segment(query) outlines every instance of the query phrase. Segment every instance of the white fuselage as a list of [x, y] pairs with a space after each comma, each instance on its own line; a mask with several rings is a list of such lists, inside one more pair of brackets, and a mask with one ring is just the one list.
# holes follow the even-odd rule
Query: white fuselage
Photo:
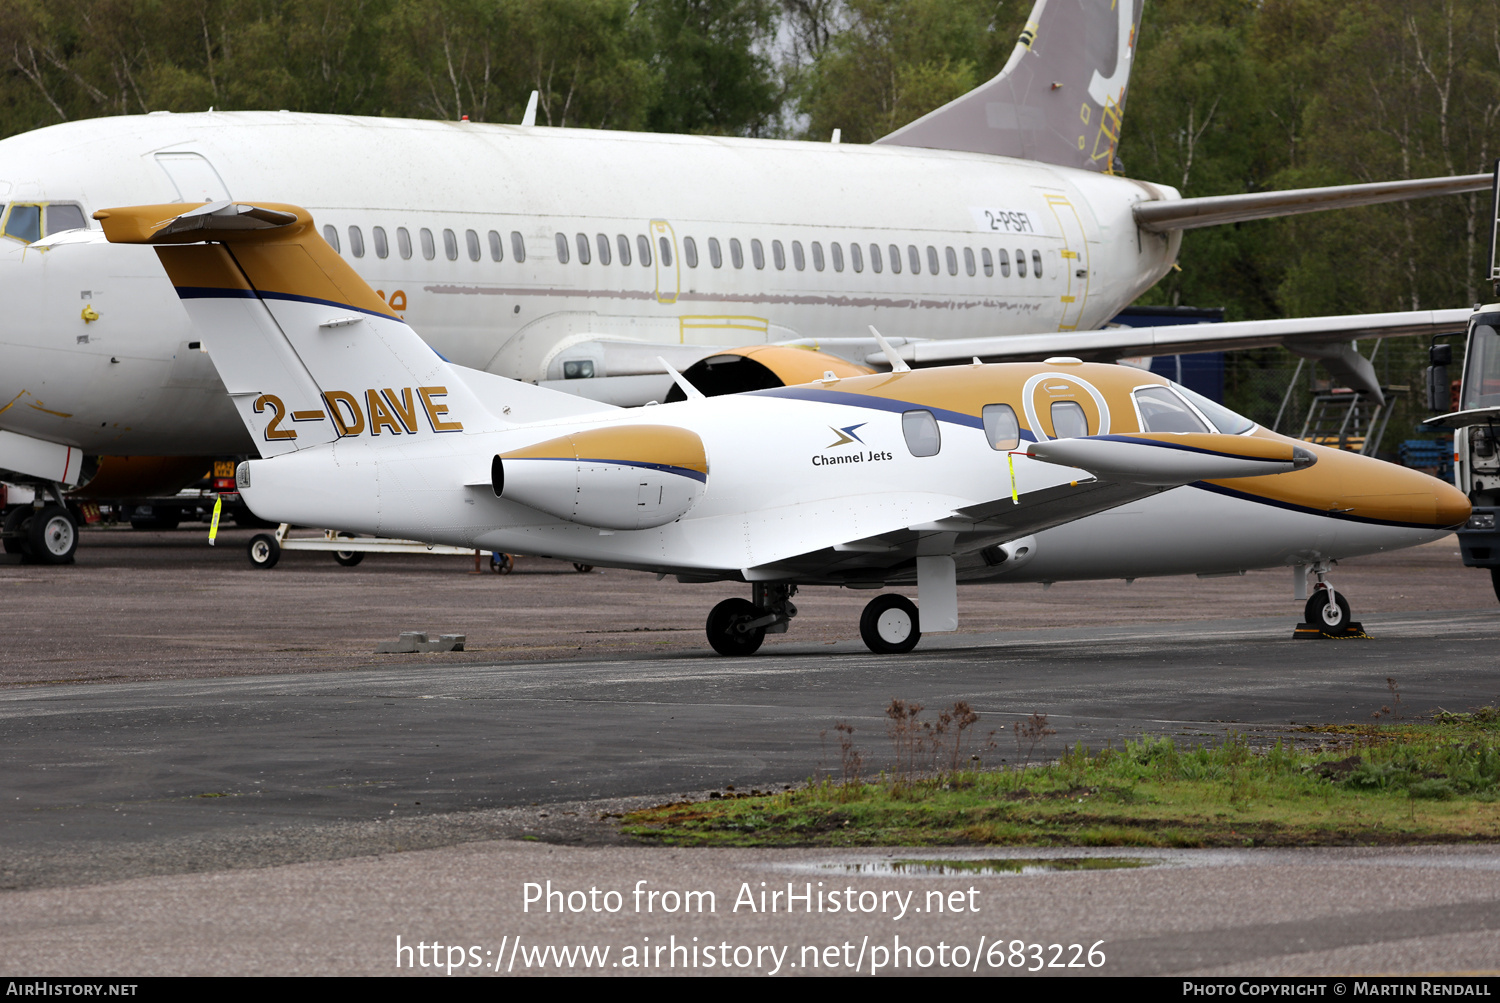
[[[1177, 193], [1127, 179], [978, 154], [918, 149], [273, 113], [209, 113], [104, 119], [56, 126], [0, 142], [0, 193], [7, 205], [77, 203], [86, 215], [109, 206], [231, 198], [291, 201], [309, 207], [320, 226], [332, 228], [340, 254], [447, 359], [527, 382], [659, 373], [658, 354], [682, 365], [715, 346], [858, 336], [872, 323], [891, 337], [961, 338], [1058, 331], [1061, 352], [1071, 331], [1098, 327], [1157, 280], [1174, 262], [1177, 240], [1140, 232], [1131, 217], [1132, 204]], [[207, 359], [189, 347], [199, 339], [150, 249], [114, 247], [57, 259], [16, 239], [0, 238], [0, 428], [105, 454], [207, 454], [252, 449]]]

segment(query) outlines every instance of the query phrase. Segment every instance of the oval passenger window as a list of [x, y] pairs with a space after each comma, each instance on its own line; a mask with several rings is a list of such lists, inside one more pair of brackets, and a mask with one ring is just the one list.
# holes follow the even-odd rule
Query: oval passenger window
[[1059, 439], [1085, 436], [1089, 434], [1087, 418], [1080, 404], [1074, 401], [1053, 401], [1050, 409], [1053, 427], [1054, 437]]
[[940, 451], [940, 434], [937, 422], [932, 412], [922, 409], [904, 412], [902, 416], [902, 428], [906, 443], [912, 456], [923, 457], [935, 455]]
[[1006, 404], [988, 404], [982, 408], [982, 419], [987, 441], [992, 449], [1004, 451], [1016, 449], [1019, 444], [1019, 431], [1018, 420], [1012, 407]]

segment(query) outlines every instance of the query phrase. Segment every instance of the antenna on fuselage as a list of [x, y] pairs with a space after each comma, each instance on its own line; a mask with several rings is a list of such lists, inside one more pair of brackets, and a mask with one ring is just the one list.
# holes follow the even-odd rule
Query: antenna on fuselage
[[892, 372], [910, 372], [910, 367], [873, 325], [869, 325], [868, 329], [885, 355], [891, 367]]
[[539, 91], [533, 90], [530, 95], [527, 106], [520, 124], [528, 127], [535, 126], [539, 99]]
[[658, 355], [658, 360], [676, 384], [683, 392], [687, 399], [704, 399], [705, 395], [688, 381], [669, 363], [662, 357]]

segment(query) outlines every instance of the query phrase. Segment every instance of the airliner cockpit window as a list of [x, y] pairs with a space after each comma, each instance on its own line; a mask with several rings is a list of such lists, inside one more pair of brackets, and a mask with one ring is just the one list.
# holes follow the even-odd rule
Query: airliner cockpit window
[[28, 243], [38, 240], [41, 236], [41, 206], [33, 204], [14, 204], [9, 207], [5, 222], [4, 235]]
[[45, 207], [45, 231], [47, 235], [69, 230], [85, 228], [87, 226], [82, 209], [78, 205], [67, 203], [53, 203]]
[[1154, 433], [1203, 433], [1209, 431], [1208, 427], [1188, 406], [1185, 401], [1167, 388], [1158, 386], [1138, 389], [1134, 392], [1134, 400], [1140, 417], [1142, 431]]
[[1192, 405], [1213, 425], [1221, 432], [1227, 434], [1243, 434], [1250, 431], [1256, 427], [1255, 422], [1204, 396], [1176, 383], [1171, 383], [1172, 388]]

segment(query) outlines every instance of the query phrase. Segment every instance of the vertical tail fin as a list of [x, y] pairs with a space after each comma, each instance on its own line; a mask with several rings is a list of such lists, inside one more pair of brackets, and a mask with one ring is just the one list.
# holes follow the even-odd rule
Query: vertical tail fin
[[884, 137], [877, 143], [993, 154], [1112, 173], [1143, 0], [1039, 0], [1004, 70], [989, 82]]
[[424, 343], [318, 235], [308, 211], [289, 205], [218, 202], [184, 212], [181, 204], [102, 210], [96, 214], [110, 242], [154, 244], [165, 267], [248, 429], [265, 457], [358, 435], [397, 438], [486, 429], [498, 423], [457, 371]]

